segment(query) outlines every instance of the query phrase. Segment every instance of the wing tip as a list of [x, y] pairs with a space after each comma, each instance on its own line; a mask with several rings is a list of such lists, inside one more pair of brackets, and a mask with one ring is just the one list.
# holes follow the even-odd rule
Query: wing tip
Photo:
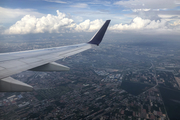
[[99, 46], [99, 45], [101, 42], [107, 29], [107, 27], [108, 27], [111, 20], [106, 20], [106, 21], [96, 34], [94, 35], [88, 43], [91, 44], [95, 44], [95, 45]]

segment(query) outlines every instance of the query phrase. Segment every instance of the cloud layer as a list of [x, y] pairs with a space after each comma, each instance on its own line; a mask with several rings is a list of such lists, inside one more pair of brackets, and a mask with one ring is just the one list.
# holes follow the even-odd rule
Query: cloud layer
[[[49, 14], [45, 16], [38, 18], [34, 16], [29, 15], [25, 15], [20, 21], [18, 21], [8, 29], [6, 30], [5, 30], [4, 34], [20, 34], [39, 33], [61, 33], [80, 32], [90, 32], [98, 30], [102, 25], [105, 22], [101, 19], [97, 19], [93, 21], [91, 21], [88, 19], [80, 23], [79, 24], [75, 23], [73, 19], [67, 17], [66, 14], [62, 13], [57, 10], [57, 16]], [[172, 32], [175, 33], [180, 33], [180, 24], [179, 20], [170, 23], [170, 22], [165, 19], [155, 20], [148, 19], [140, 17], [136, 17], [129, 23], [123, 24], [121, 23], [113, 25], [112, 25], [108, 28], [113, 32], [131, 31], [138, 32], [138, 31], [142, 32], [147, 31], [154, 32], [154, 33], [158, 31], [162, 33]]]
[[137, 18], [134, 18], [130, 24], [125, 24], [119, 23], [121, 24], [116, 24], [110, 27], [111, 30], [116, 30], [114, 31], [120, 30], [118, 31], [127, 30], [142, 30], [147, 29], [145, 30], [149, 29], [147, 30], [152, 29], [164, 29], [168, 28], [166, 26], [167, 22], [164, 20], [159, 20], [155, 21], [155, 20], [152, 21], [148, 19], [143, 19], [139, 17], [135, 17]]
[[27, 15], [26, 15], [19, 21], [18, 21], [3, 33], [6, 34], [21, 34], [38, 33], [47, 33], [45, 32], [52, 33], [57, 33], [74, 32], [81, 32], [85, 31], [87, 32], [91, 32], [100, 28], [104, 21], [102, 20], [96, 19], [98, 20], [91, 21], [88, 19], [79, 24], [74, 23], [73, 19], [68, 18], [65, 14], [60, 12], [57, 9], [57, 16], [56, 16], [49, 14], [40, 18], [36, 18], [35, 16]]
[[65, 26], [64, 28], [71, 26], [73, 22], [73, 20], [65, 17], [65, 14], [61, 13], [57, 10], [57, 16], [56, 16], [49, 14], [40, 18], [36, 18], [35, 16], [27, 15], [23, 17], [20, 21], [18, 21], [7, 30], [4, 32], [7, 34], [20, 34], [37, 33], [41, 33], [48, 32], [50, 33], [55, 32], [59, 32], [60, 28], [60, 27]]

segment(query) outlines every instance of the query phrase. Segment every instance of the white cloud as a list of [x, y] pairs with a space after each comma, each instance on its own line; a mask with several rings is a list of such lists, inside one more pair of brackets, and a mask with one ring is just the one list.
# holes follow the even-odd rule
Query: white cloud
[[[55, 33], [84, 32], [90, 32], [98, 30], [102, 25], [105, 22], [101, 19], [97, 19], [93, 21], [89, 20], [90, 19], [85, 20], [78, 24], [74, 22], [74, 20], [67, 17], [66, 14], [62, 13], [57, 10], [57, 15], [53, 15], [49, 14], [45, 16], [39, 18], [31, 15], [25, 15], [22, 19], [18, 21], [8, 29], [3, 32], [5, 34], [20, 34], [39, 33]], [[172, 22], [165, 19], [155, 20], [139, 17], [135, 17], [128, 25], [126, 20], [126, 24], [119, 23], [114, 25], [112, 25], [108, 28], [113, 32], [119, 32], [123, 31], [126, 32], [130, 31], [137, 32], [142, 32], [146, 31], [146, 32], [150, 31], [150, 33], [156, 33], [156, 31], [165, 32], [169, 31], [173, 32], [180, 33], [180, 22], [176, 20], [173, 24]]]
[[52, 33], [56, 33], [73, 32], [83, 32], [81, 31], [90, 32], [99, 29], [104, 22], [103, 21], [98, 19], [93, 21], [87, 20], [79, 24], [74, 23], [74, 20], [72, 19], [67, 18], [65, 14], [60, 12], [57, 9], [57, 16], [56, 16], [49, 14], [40, 18], [36, 18], [35, 16], [27, 15], [26, 15], [19, 21], [18, 21], [8, 29], [6, 30], [5, 30], [4, 34], [21, 34], [38, 33], [43, 33], [47, 32]]
[[178, 6], [177, 2], [178, 4], [177, 0], [131, 0], [127, 1], [119, 1], [114, 3], [114, 4], [123, 6], [128, 8], [135, 9], [165, 9], [174, 8]]
[[174, 21], [178, 19], [179, 19], [179, 14], [178, 10], [171, 10], [175, 8], [180, 5], [178, 4], [180, 0], [122, 0], [124, 1], [120, 1], [113, 3], [116, 5], [122, 6], [126, 8], [127, 9], [131, 9], [133, 12], [130, 14], [125, 15], [134, 18], [138, 16], [139, 17], [143, 19], [143, 20], [147, 20], [148, 19], [152, 21], [168, 21], [172, 23]]
[[0, 17], [1, 15], [0, 19], [0, 23], [10, 23], [14, 20], [16, 20], [16, 21], [25, 15], [29, 14], [30, 15], [37, 16], [35, 17], [40, 17], [44, 15], [44, 14], [37, 12], [33, 9], [13, 9], [0, 7]]
[[133, 12], [137, 12], [144, 11], [150, 11], [150, 9], [132, 9]]
[[88, 6], [88, 4], [83, 3], [79, 3], [77, 4], [71, 5], [71, 7], [82, 8], [87, 8]]
[[77, 25], [76, 26], [75, 31], [81, 32], [84, 31], [91, 32], [100, 28], [104, 22], [103, 20], [99, 20], [99, 19], [92, 21], [91, 22], [88, 18], [88, 20], [86, 20], [83, 22]]
[[176, 20], [178, 21], [175, 21], [170, 25], [175, 26], [179, 26], [180, 24], [180, 20]]
[[[18, 21], [7, 30], [6, 29], [5, 34], [22, 34], [35, 33], [39, 33], [50, 32], [48, 33], [55, 32], [61, 32], [59, 31], [69, 27], [73, 26], [73, 20], [68, 18], [66, 18], [64, 13], [60, 13], [57, 9], [57, 16], [56, 16], [49, 14], [40, 18], [36, 18], [35, 16], [27, 15], [23, 17], [20, 21]], [[59, 28], [62, 27], [62, 29]]]
[[180, 19], [176, 20], [172, 23], [173, 22], [166, 19], [154, 20], [148, 19], [144, 19], [140, 17], [136, 17], [128, 24], [121, 24], [123, 23], [113, 25], [109, 27], [109, 30], [112, 30], [110, 31], [119, 33], [124, 32], [125, 33], [130, 32], [146, 34], [152, 34], [150, 35], [159, 34], [178, 34], [179, 36], [180, 32]]
[[110, 27], [110, 30], [116, 31], [131, 30], [150, 30], [154, 29], [152, 30], [160, 29], [164, 29], [168, 28], [166, 26], [167, 22], [164, 20], [156, 20], [158, 21], [152, 20], [152, 21], [148, 19], [143, 19], [139, 17], [137, 17], [133, 19], [132, 23], [128, 24], [124, 24], [120, 23], [121, 24], [116, 24]]
[[61, 3], [68, 3], [60, 0], [43, 0], [47, 2], [48, 2]]

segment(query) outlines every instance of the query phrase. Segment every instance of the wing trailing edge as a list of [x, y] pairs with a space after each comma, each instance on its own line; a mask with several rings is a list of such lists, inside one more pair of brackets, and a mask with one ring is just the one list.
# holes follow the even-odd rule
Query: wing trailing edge
[[111, 20], [106, 20], [106, 21], [99, 31], [94, 35], [88, 43], [97, 45], [98, 46], [101, 42], [106, 31], [109, 24]]

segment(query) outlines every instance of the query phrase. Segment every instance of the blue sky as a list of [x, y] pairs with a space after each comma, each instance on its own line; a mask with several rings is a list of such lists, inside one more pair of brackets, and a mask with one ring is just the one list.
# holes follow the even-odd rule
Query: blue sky
[[149, 34], [180, 34], [180, 0], [124, 0], [126, 1], [112, 0], [107, 1], [99, 0], [93, 0], [89, 1], [85, 0], [15, 0], [0, 0], [0, 16], [1, 14], [0, 23], [0, 31], [1, 35], [14, 35], [46, 33], [60, 33], [89, 32], [96, 31], [103, 24], [106, 19], [111, 19], [111, 24], [108, 30], [115, 33], [126, 33], [130, 32]]

